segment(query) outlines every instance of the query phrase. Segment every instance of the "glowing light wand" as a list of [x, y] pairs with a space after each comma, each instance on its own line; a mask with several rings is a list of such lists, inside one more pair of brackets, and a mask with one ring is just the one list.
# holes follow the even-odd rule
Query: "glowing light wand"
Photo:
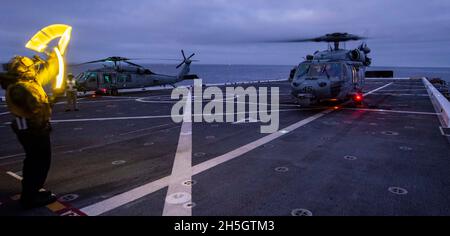
[[50, 25], [42, 29], [33, 36], [27, 43], [25, 47], [38, 52], [43, 53], [47, 48], [49, 43], [56, 38], [60, 38], [57, 46], [53, 50], [57, 56], [58, 64], [58, 73], [56, 77], [56, 83], [55, 88], [60, 89], [63, 83], [64, 79], [65, 66], [64, 59], [64, 55], [70, 40], [72, 28], [71, 26], [62, 24], [53, 24], [55, 25]]

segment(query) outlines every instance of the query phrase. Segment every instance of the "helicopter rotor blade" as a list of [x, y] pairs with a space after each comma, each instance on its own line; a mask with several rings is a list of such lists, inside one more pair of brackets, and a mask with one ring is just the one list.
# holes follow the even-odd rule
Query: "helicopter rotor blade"
[[180, 68], [185, 62], [184, 60], [183, 62], [176, 66], [176, 69]]
[[185, 55], [184, 50], [181, 50], [183, 58], [185, 59], [183, 60], [186, 60], [186, 56]]
[[76, 66], [88, 64], [92, 64], [97, 63], [104, 62], [108, 61], [105, 59], [100, 59], [102, 60], [98, 60], [86, 62], [78, 64], [76, 64]]
[[193, 53], [186, 59], [188, 60], [192, 58], [194, 55], [195, 57], [195, 53]]
[[122, 61], [128, 64], [136, 67], [143, 68], [143, 66], [130, 62], [127, 60]]
[[283, 43], [289, 43], [310, 42], [342, 42], [351, 41], [364, 40], [368, 37], [364, 37], [347, 33], [330, 33], [332, 34], [327, 34], [323, 36], [311, 38], [301, 38], [291, 39], [271, 40], [266, 41], [264, 42]]

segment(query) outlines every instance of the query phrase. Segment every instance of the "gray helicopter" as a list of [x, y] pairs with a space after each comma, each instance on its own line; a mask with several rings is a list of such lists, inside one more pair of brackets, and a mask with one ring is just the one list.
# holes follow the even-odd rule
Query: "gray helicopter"
[[[340, 101], [352, 99], [357, 104], [363, 103], [363, 96], [362, 89], [364, 85], [365, 74], [365, 70], [371, 63], [371, 58], [368, 57], [370, 50], [364, 41], [358, 48], [350, 50], [340, 48], [340, 43], [348, 41], [365, 39], [366, 38], [346, 33], [332, 33], [317, 38], [285, 40], [275, 42], [286, 42], [290, 43], [299, 42], [328, 42], [328, 50], [321, 51], [317, 51], [312, 55], [307, 55], [305, 60], [291, 70], [289, 80], [291, 83], [291, 94], [300, 105], [308, 106], [325, 101]], [[330, 45], [332, 42], [334, 47]]]
[[[195, 53], [186, 58], [184, 51], [181, 50], [183, 58], [182, 62], [176, 66], [177, 69], [181, 67], [182, 68], [178, 75], [166, 75], [154, 73], [153, 71], [130, 61], [131, 60], [137, 60], [116, 56], [84, 63], [78, 65], [92, 64], [95, 63], [108, 62], [113, 63], [113, 66], [106, 66], [103, 68], [94, 69], [83, 72], [76, 76], [76, 83], [78, 91], [82, 92], [93, 91], [98, 94], [103, 94], [115, 96], [119, 94], [119, 89], [126, 89], [139, 88], [168, 85], [174, 87], [176, 83], [186, 80], [198, 79], [198, 76], [194, 74], [189, 74], [190, 70], [190, 64], [195, 60], [191, 60]], [[172, 59], [161, 59], [164, 60], [174, 60]], [[121, 64], [127, 64], [127, 67]]]

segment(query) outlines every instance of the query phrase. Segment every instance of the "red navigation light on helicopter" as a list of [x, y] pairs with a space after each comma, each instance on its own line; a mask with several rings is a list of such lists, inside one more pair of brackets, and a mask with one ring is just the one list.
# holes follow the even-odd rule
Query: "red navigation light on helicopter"
[[362, 102], [363, 100], [363, 95], [359, 93], [358, 93], [354, 95], [353, 100], [356, 102]]

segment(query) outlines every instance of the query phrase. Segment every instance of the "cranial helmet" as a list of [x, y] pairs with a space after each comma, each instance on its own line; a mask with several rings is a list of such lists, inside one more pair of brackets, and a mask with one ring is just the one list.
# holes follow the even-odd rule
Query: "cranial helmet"
[[32, 59], [28, 57], [22, 56], [14, 56], [10, 61], [5, 67], [9, 75], [19, 77], [23, 79], [33, 79], [36, 75], [39, 69], [39, 65], [41, 64], [41, 61], [37, 58]]

